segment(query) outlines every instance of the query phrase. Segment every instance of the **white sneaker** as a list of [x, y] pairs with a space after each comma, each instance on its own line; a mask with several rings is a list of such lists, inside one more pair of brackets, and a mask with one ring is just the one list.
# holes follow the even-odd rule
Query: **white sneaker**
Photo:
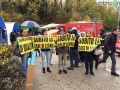
[[79, 63], [78, 66], [81, 67], [81, 63]]

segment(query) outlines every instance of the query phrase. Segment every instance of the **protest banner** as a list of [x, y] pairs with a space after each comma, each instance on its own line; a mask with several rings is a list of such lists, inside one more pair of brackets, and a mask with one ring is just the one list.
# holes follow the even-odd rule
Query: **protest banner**
[[40, 36], [35, 36], [34, 39], [33, 44], [34, 42], [34, 48], [37, 49], [39, 48], [44, 49], [50, 49], [54, 47], [54, 39], [52, 35], [42, 35]]
[[85, 51], [89, 52], [94, 50], [94, 46], [99, 44], [101, 39], [100, 38], [88, 37], [81, 37], [79, 40], [78, 50], [81, 51]]
[[35, 48], [34, 47], [33, 38], [35, 37], [21, 37], [17, 39], [19, 44], [19, 48], [22, 55], [23, 54], [28, 53], [34, 50]]
[[65, 46], [74, 47], [75, 39], [75, 35], [73, 34], [65, 34], [63, 35], [57, 35], [57, 47], [61, 47]]
[[[30, 52], [34, 50], [39, 48], [42, 49], [52, 49], [55, 45], [54, 39], [52, 35], [39, 35], [41, 36], [36, 36], [26, 37], [22, 37], [18, 38], [19, 47], [21, 54], [29, 53]], [[74, 47], [75, 39], [75, 35], [73, 34], [67, 34], [63, 35], [58, 35], [57, 38], [57, 47], [61, 47], [65, 46]]]

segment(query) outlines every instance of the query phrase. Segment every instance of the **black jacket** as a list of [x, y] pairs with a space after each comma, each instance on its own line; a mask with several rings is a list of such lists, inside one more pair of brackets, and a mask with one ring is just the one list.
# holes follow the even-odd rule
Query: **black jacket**
[[76, 39], [75, 42], [74, 47], [69, 48], [72, 49], [77, 50], [78, 48], [78, 40], [80, 36], [78, 35], [77, 30], [73, 30], [71, 34], [75, 34]]
[[94, 51], [89, 52], [85, 52], [84, 50], [83, 55], [85, 57], [93, 57], [94, 55]]
[[101, 45], [104, 46], [105, 38], [106, 38], [106, 31], [103, 29], [101, 29], [100, 38], [104, 39], [104, 40], [101, 40]]
[[105, 33], [100, 37], [103, 39], [105, 39], [103, 40], [101, 40], [101, 45], [104, 46], [104, 41], [105, 43], [106, 33]]
[[117, 39], [117, 35], [116, 35], [113, 33], [109, 34], [106, 36], [106, 38], [104, 44], [104, 52], [108, 53], [108, 51], [111, 51], [113, 54], [116, 50], [115, 47]]

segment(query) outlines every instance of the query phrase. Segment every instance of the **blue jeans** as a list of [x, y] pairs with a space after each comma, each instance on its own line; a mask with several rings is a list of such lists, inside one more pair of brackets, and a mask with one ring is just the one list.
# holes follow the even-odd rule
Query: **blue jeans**
[[50, 63], [51, 65], [52, 55], [52, 49], [50, 52]]
[[74, 67], [73, 66], [73, 58], [75, 58], [75, 64], [78, 65], [78, 50], [70, 49], [70, 66]]
[[21, 66], [22, 71], [22, 75], [26, 75], [27, 73], [28, 61], [28, 56], [30, 55], [27, 54], [25, 54], [21, 56], [22, 65]]
[[112, 63], [111, 72], [115, 72], [116, 70], [115, 71], [116, 62], [115, 53], [109, 53], [111, 54], [104, 52], [103, 57], [103, 59], [98, 62], [98, 64], [102, 63], [106, 63], [107, 57], [108, 59], [109, 55], [112, 61]]
[[42, 64], [43, 69], [45, 66], [44, 59], [45, 61], [45, 55], [46, 57], [47, 63], [47, 67], [50, 67], [50, 61], [51, 55], [51, 51], [41, 51]]

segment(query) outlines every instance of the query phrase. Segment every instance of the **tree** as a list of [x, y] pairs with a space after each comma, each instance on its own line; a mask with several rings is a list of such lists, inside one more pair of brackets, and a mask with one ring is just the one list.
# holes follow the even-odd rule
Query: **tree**
[[47, 15], [48, 2], [45, 0], [41, 0], [40, 6], [38, 10], [38, 14], [39, 18], [43, 24], [43, 22], [48, 22], [45, 20]]
[[39, 4], [39, 0], [34, 0], [34, 3], [33, 1], [29, 1], [28, 4], [27, 9], [28, 15], [35, 18], [36, 19], [38, 19], [38, 14]]
[[72, 15], [72, 18], [71, 16], [70, 21], [81, 21], [82, 19], [79, 13], [78, 12], [74, 12]]
[[84, 21], [91, 21], [90, 17], [87, 15], [86, 15], [83, 20]]

